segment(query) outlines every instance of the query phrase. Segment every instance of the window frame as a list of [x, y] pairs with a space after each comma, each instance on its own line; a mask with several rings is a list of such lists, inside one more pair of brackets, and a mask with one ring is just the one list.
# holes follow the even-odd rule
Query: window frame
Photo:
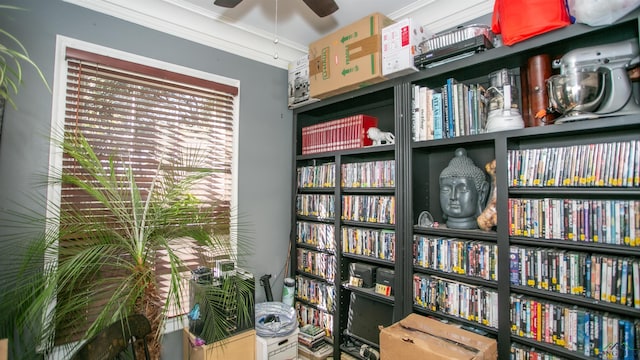
[[[238, 187], [238, 165], [240, 81], [191, 68], [91, 43], [57, 34], [54, 73], [54, 83], [52, 97], [51, 125], [48, 175], [52, 177], [61, 173], [63, 159], [63, 155], [61, 150], [54, 140], [60, 138], [64, 133], [66, 101], [65, 97], [66, 93], [67, 65], [66, 56], [68, 47], [75, 49], [139, 64], [217, 83], [238, 89], [233, 101], [231, 172], [231, 190], [230, 203], [231, 217], [230, 230], [233, 234], [237, 229], [237, 223], [233, 222], [237, 219]], [[50, 219], [58, 219], [61, 199], [61, 187], [58, 182], [50, 183], [47, 189], [47, 200], [46, 216]], [[166, 322], [165, 333], [181, 329], [186, 315], [179, 315]], [[57, 262], [57, 253], [54, 249], [45, 256], [45, 263], [56, 266]], [[233, 246], [234, 254], [237, 258], [237, 247]], [[43, 314], [43, 321], [47, 321], [48, 314]], [[50, 224], [51, 230], [55, 230], [56, 224]], [[51, 304], [50, 311], [54, 311], [55, 304]]]

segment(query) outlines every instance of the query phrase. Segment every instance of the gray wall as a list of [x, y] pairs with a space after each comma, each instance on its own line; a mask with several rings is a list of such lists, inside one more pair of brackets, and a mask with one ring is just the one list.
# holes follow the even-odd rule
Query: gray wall
[[[149, 29], [57, 0], [4, 0], [2, 4], [13, 4], [28, 10], [24, 11], [0, 10], [0, 27], [14, 35], [24, 44], [32, 58], [43, 71], [50, 84], [53, 83], [55, 40], [57, 34], [235, 79], [240, 80], [239, 189], [239, 211], [249, 228], [252, 239], [252, 254], [246, 260], [248, 269], [258, 278], [265, 274], [272, 274], [273, 294], [278, 301], [282, 293], [283, 271], [288, 253], [290, 218], [292, 131], [292, 114], [287, 108], [287, 71]], [[34, 185], [47, 170], [49, 153], [48, 138], [51, 120], [52, 96], [45, 88], [35, 72], [25, 67], [25, 80], [15, 100], [19, 109], [6, 108], [0, 143], [0, 207], [4, 210], [17, 208], [21, 204], [42, 209], [44, 204], [34, 200]], [[176, 332], [165, 337], [165, 359], [181, 358], [181, 334]], [[257, 281], [256, 298], [258, 302], [265, 300], [263, 289]]]

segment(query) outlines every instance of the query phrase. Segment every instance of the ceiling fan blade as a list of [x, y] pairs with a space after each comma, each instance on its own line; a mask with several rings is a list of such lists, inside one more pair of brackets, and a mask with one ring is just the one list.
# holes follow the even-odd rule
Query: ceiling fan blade
[[324, 17], [333, 13], [339, 9], [337, 3], [333, 0], [303, 0], [306, 5], [315, 13], [320, 17]]
[[238, 5], [242, 0], [215, 0], [214, 2], [214, 6], [215, 5], [227, 8], [232, 8]]

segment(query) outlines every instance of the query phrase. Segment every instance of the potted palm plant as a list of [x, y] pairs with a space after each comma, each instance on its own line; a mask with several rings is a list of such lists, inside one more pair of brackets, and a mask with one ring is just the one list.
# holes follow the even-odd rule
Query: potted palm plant
[[[32, 66], [48, 88], [48, 84], [43, 73], [30, 57], [27, 50], [17, 38], [5, 30], [0, 27], [0, 37], [3, 41], [0, 41], [0, 99], [7, 102], [15, 107], [12, 96], [18, 93], [19, 86], [22, 81], [23, 71], [22, 64], [26, 63]], [[18, 7], [0, 4], [0, 10], [24, 10]]]
[[[200, 180], [213, 173], [199, 162], [198, 151], [188, 151], [183, 155], [173, 154], [171, 163], [160, 159], [155, 173], [144, 178], [128, 165], [126, 159], [100, 156], [81, 134], [68, 133], [59, 143], [66, 161], [73, 161], [81, 171], [72, 174], [56, 173], [49, 181], [49, 185], [70, 187], [83, 196], [85, 200], [96, 204], [96, 211], [77, 210], [62, 198], [58, 204], [48, 200], [46, 215], [13, 214], [5, 229], [12, 228], [0, 242], [0, 250], [15, 263], [0, 275], [0, 282], [10, 285], [0, 300], [1, 336], [35, 341], [37, 348], [27, 343], [19, 351], [27, 358], [33, 358], [33, 352], [48, 352], [58, 343], [67, 343], [71, 352], [81, 343], [72, 340], [89, 338], [113, 322], [135, 313], [141, 313], [151, 321], [153, 337], [148, 341], [153, 358], [159, 358], [164, 324], [172, 307], [182, 306], [189, 290], [184, 275], [187, 266], [179, 253], [187, 238], [190, 242], [188, 248], [207, 262], [219, 258], [236, 259], [236, 254], [247, 253], [246, 238], [237, 229], [239, 225], [227, 205], [221, 208], [215, 201], [197, 198], [193, 190]], [[217, 299], [216, 306], [235, 309], [239, 322], [252, 322], [253, 296], [224, 296], [231, 289], [237, 293], [253, 294], [254, 288], [229, 276], [223, 286], [212, 287], [206, 292]], [[218, 339], [228, 336], [226, 318], [213, 316], [204, 323], [204, 331]], [[160, 296], [158, 278], [164, 268], [167, 273], [168, 293], [166, 297]], [[142, 178], [151, 185], [143, 188], [140, 184]], [[164, 266], [158, 266], [160, 255]], [[216, 221], [226, 217], [227, 221]]]

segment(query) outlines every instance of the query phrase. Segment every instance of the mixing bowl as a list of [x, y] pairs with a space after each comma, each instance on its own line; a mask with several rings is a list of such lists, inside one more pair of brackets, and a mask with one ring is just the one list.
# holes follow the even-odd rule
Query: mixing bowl
[[555, 110], [565, 115], [571, 115], [576, 113], [589, 112], [595, 111], [600, 105], [604, 97], [605, 89], [605, 73], [596, 71], [577, 71], [565, 74], [551, 76], [547, 81], [550, 105]]

